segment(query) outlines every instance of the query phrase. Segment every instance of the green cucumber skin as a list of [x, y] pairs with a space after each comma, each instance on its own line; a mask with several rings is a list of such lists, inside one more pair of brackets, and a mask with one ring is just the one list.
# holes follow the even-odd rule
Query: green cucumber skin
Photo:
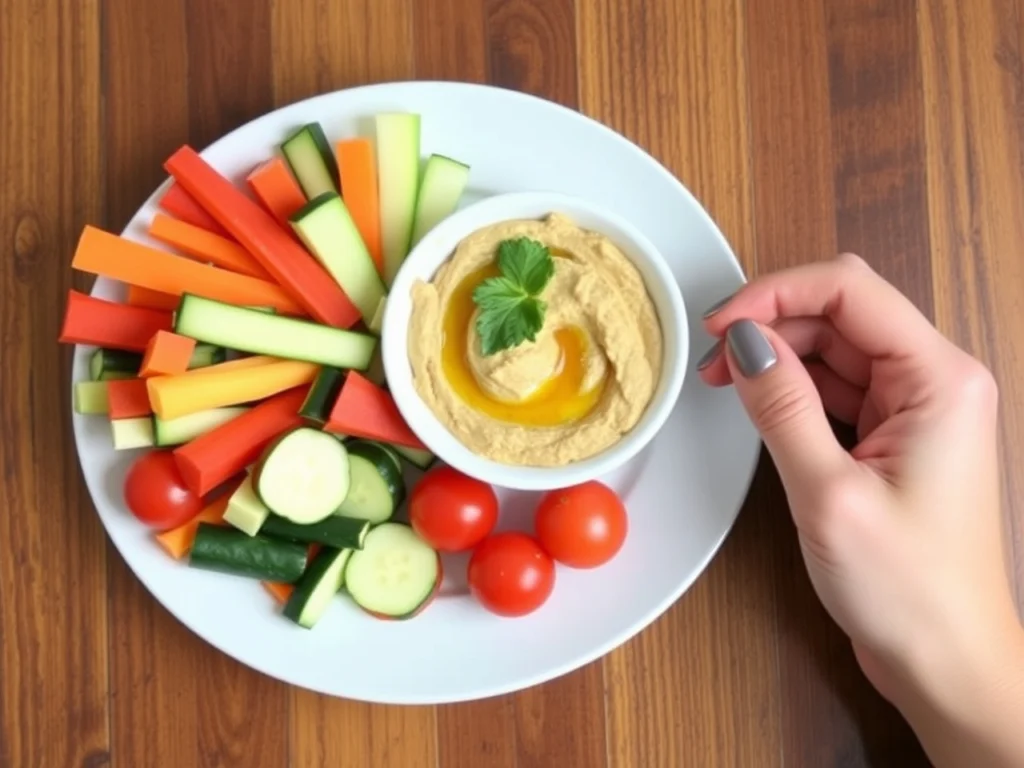
[[299, 414], [308, 421], [321, 426], [326, 423], [331, 410], [344, 382], [344, 374], [340, 369], [327, 366], [323, 366], [314, 381], [305, 400], [300, 409]]
[[[282, 610], [282, 614], [300, 626], [311, 628], [312, 624], [307, 625], [301, 620], [308, 601], [329, 569], [335, 564], [338, 557], [348, 558], [351, 550], [341, 549], [325, 546], [317, 554], [302, 577], [295, 586], [294, 590]], [[347, 563], [342, 565], [340, 590], [344, 582], [344, 568]]]
[[334, 515], [318, 523], [307, 525], [296, 524], [271, 512], [259, 532], [280, 539], [304, 543], [317, 543], [340, 549], [362, 549], [364, 539], [371, 525], [368, 521]]
[[[362, 439], [357, 439], [346, 444], [351, 456], [357, 456], [378, 466], [383, 462], [388, 462], [394, 471], [388, 472], [386, 477], [382, 476], [390, 491], [393, 501], [393, 515], [402, 505], [406, 498], [406, 485], [403, 477], [400, 463], [396, 465], [394, 458], [388, 448], [373, 441]], [[387, 521], [378, 521], [377, 524]], [[339, 514], [346, 514], [339, 511]]]
[[193, 567], [257, 579], [287, 583], [295, 583], [306, 570], [307, 547], [301, 543], [277, 540], [258, 535], [253, 537], [232, 528], [206, 523], [199, 523], [189, 557], [189, 565]]
[[[137, 353], [104, 348], [100, 348], [95, 350], [90, 358], [90, 378], [95, 381], [100, 380], [109, 380], [113, 378], [131, 378], [137, 374], [141, 366], [143, 356]], [[104, 376], [109, 373], [126, 374], [122, 376]]]

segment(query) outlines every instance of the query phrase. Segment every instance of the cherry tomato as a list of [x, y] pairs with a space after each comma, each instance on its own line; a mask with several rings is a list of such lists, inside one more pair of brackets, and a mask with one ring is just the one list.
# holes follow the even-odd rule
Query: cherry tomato
[[160, 530], [173, 528], [186, 522], [199, 513], [203, 507], [203, 500], [186, 487], [170, 451], [154, 451], [139, 457], [131, 466], [125, 479], [124, 494], [127, 506], [140, 521]]
[[591, 481], [569, 488], [548, 492], [542, 499], [535, 513], [535, 532], [542, 546], [557, 561], [573, 568], [592, 568], [608, 562], [621, 548], [627, 535], [628, 523], [625, 507], [615, 492], [597, 481]]
[[414, 531], [437, 551], [456, 552], [471, 549], [492, 531], [498, 515], [498, 502], [493, 488], [488, 484], [470, 477], [445, 465], [428, 471], [412, 491], [409, 503], [409, 518]]
[[496, 614], [507, 617], [523, 616], [537, 609], [546, 602], [554, 587], [555, 573], [554, 562], [534, 538], [519, 532], [502, 532], [485, 538], [472, 553], [468, 568], [468, 581], [471, 593], [486, 608]]

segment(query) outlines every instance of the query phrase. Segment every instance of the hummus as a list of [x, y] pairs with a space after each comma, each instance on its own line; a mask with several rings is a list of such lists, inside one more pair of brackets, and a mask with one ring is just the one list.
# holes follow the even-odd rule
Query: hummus
[[[592, 456], [608, 448], [638, 424], [658, 385], [662, 363], [662, 335], [657, 313], [637, 269], [614, 243], [600, 234], [581, 229], [563, 215], [552, 214], [544, 220], [511, 220], [478, 230], [464, 239], [430, 282], [418, 281], [413, 287], [408, 349], [417, 392], [451, 433], [476, 454], [501, 463], [530, 466], [560, 466]], [[471, 291], [483, 280], [499, 274], [495, 261], [501, 241], [528, 237], [547, 246], [554, 258], [555, 271], [540, 297], [547, 305], [544, 324], [535, 339], [486, 357], [482, 355]]]

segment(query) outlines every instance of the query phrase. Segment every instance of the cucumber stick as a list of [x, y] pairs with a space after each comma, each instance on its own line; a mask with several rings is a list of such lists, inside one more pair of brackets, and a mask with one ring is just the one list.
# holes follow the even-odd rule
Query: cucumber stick
[[370, 613], [387, 618], [402, 618], [414, 615], [434, 594], [442, 575], [439, 555], [406, 524], [388, 522], [377, 526], [367, 535], [363, 550], [352, 553], [346, 569], [345, 581], [348, 592], [359, 606]]
[[339, 187], [339, 174], [336, 159], [323, 131], [319, 123], [310, 123], [298, 129], [282, 144], [281, 150], [292, 172], [306, 196], [310, 200], [326, 192], [336, 192]]
[[[90, 357], [89, 367], [91, 380], [95, 381], [108, 380], [112, 378], [129, 378], [136, 376], [141, 366], [142, 355], [138, 353], [104, 348], [99, 348], [94, 351]], [[118, 374], [113, 377], [109, 374]]]
[[157, 416], [153, 416], [153, 429], [154, 445], [159, 446], [171, 446], [186, 443], [222, 425], [247, 411], [247, 407], [224, 407], [204, 410], [171, 419], [163, 419]]
[[306, 570], [307, 547], [301, 543], [271, 539], [264, 536], [250, 536], [238, 530], [210, 523], [199, 522], [189, 557], [189, 566], [264, 580], [288, 583], [295, 583]]
[[342, 386], [344, 379], [342, 371], [325, 365], [320, 370], [310, 388], [306, 398], [299, 411], [299, 415], [310, 422], [321, 426], [325, 424], [328, 418]]
[[346, 447], [333, 435], [308, 427], [299, 427], [283, 435], [268, 447], [253, 474], [253, 486], [263, 503], [278, 515], [296, 523], [306, 525], [319, 522], [333, 514], [345, 499], [350, 485], [349, 459]]
[[127, 450], [154, 446], [153, 424], [149, 416], [142, 417], [119, 419], [111, 421], [114, 450]]
[[435, 459], [434, 454], [428, 450], [413, 448], [396, 444], [387, 444], [410, 463], [420, 469], [426, 469], [432, 464]]
[[192, 354], [189, 365], [189, 369], [205, 367], [225, 362], [227, 358], [227, 350], [210, 344], [197, 344]]
[[80, 381], [75, 384], [73, 395], [73, 405], [75, 412], [84, 415], [107, 414], [109, 409], [107, 390], [107, 383], [103, 381]]
[[427, 160], [418, 193], [412, 238], [410, 248], [415, 246], [425, 234], [455, 210], [468, 182], [470, 170], [469, 166], [442, 155], [433, 154]]
[[231, 496], [223, 520], [249, 536], [255, 536], [263, 525], [270, 513], [269, 509], [263, 504], [254, 491], [251, 480], [251, 475], [247, 475], [243, 481]]
[[353, 550], [325, 547], [317, 555], [310, 564], [306, 572], [298, 582], [283, 610], [283, 614], [304, 628], [312, 628], [325, 612], [331, 600], [341, 589], [344, 583], [345, 568]]
[[372, 335], [349, 331], [304, 320], [277, 315], [272, 315], [186, 293], [182, 298], [175, 322], [175, 332], [205, 342], [255, 354], [262, 354], [338, 367], [366, 370], [378, 341]]
[[305, 543], [316, 543], [341, 549], [361, 549], [372, 524], [368, 521], [333, 515], [315, 524], [299, 525], [272, 513], [261, 526], [260, 533], [274, 538]]
[[371, 256], [346, 206], [339, 195], [331, 189], [312, 199], [290, 218], [291, 226], [302, 241], [320, 262], [360, 312], [365, 323], [370, 324], [385, 295], [385, 288]]
[[375, 116], [381, 232], [385, 283], [390, 286], [409, 250], [414, 220], [419, 178], [420, 148], [420, 115], [411, 113], [382, 113]]

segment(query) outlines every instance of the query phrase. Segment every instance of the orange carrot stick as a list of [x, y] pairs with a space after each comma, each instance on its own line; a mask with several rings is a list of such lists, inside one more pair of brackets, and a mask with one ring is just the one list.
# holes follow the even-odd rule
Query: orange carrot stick
[[305, 195], [281, 157], [275, 157], [260, 165], [249, 174], [247, 181], [254, 194], [266, 208], [290, 232], [289, 217], [301, 208], [307, 201]]
[[180, 303], [180, 297], [135, 285], [128, 284], [127, 289], [126, 302], [128, 305], [175, 311]]
[[196, 345], [196, 340], [167, 331], [158, 331], [148, 343], [140, 368], [139, 375], [144, 378], [156, 375], [175, 375], [185, 373], [188, 369], [190, 361]]
[[215, 499], [193, 518], [185, 523], [175, 528], [156, 534], [155, 539], [173, 558], [180, 560], [190, 551], [199, 523], [203, 522], [219, 525], [225, 525], [223, 518], [233, 491], [229, 490]]
[[[342, 328], [349, 328], [360, 319], [359, 311], [322, 266], [265, 210], [217, 172], [190, 147], [184, 145], [165, 162], [165, 167], [185, 189], [197, 199], [261, 264], [291, 296], [302, 304], [318, 322]], [[266, 302], [245, 302], [257, 306]]]
[[324, 428], [326, 431], [391, 443], [418, 449], [426, 449], [424, 445], [406, 424], [391, 395], [355, 371], [349, 371]]
[[173, 218], [158, 212], [151, 221], [148, 232], [152, 237], [176, 248], [186, 255], [202, 262], [208, 262], [214, 265], [231, 271], [265, 280], [272, 281], [270, 276], [248, 252], [234, 241], [210, 232], [194, 225]]
[[364, 138], [337, 141], [336, 153], [340, 174], [343, 200], [350, 213], [379, 272], [383, 273], [383, 258], [381, 241], [377, 171], [371, 142]]
[[254, 462], [272, 440], [284, 432], [305, 423], [298, 412], [309, 389], [304, 386], [285, 392], [267, 400], [237, 417], [174, 450], [175, 459], [184, 482], [195, 493], [204, 495]]
[[112, 421], [116, 420], [143, 417], [151, 414], [152, 410], [149, 400], [146, 382], [142, 377], [129, 379], [113, 380], [108, 382], [107, 392], [108, 396], [108, 415]]
[[176, 418], [198, 411], [256, 401], [312, 381], [320, 368], [315, 364], [296, 361], [283, 361], [275, 363], [233, 371], [191, 373], [179, 376], [163, 376], [147, 379], [149, 398], [154, 413], [164, 419]]
[[230, 237], [229, 233], [179, 184], [173, 182], [167, 192], [163, 195], [158, 204], [160, 208], [179, 219], [224, 237]]
[[91, 226], [86, 226], [79, 241], [72, 263], [74, 269], [119, 280], [177, 296], [190, 293], [233, 304], [255, 306], [270, 306], [286, 314], [303, 315], [305, 311], [278, 286], [266, 281], [203, 264], [117, 236]]
[[137, 352], [144, 351], [150, 338], [159, 330], [171, 330], [172, 316], [170, 312], [131, 306], [93, 297], [77, 291], [69, 291], [62, 330], [58, 340], [62, 343], [86, 344]]

